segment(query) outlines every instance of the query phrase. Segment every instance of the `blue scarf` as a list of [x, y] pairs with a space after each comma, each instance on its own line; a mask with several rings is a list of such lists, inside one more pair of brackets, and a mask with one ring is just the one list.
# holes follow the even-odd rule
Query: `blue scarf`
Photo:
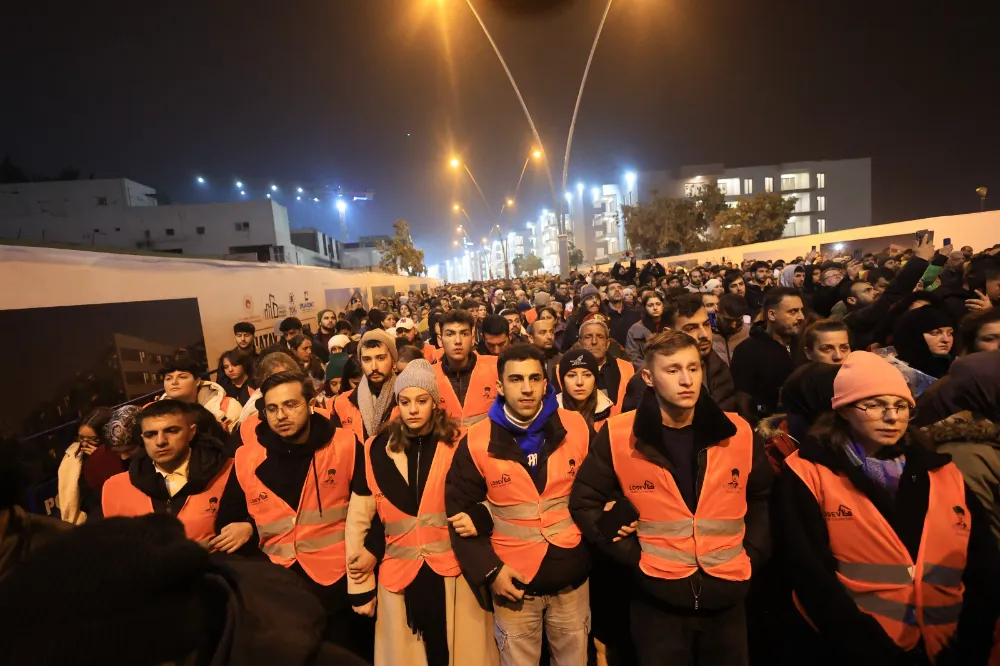
[[543, 429], [545, 425], [558, 408], [558, 403], [554, 387], [550, 383], [543, 398], [541, 411], [527, 428], [522, 428], [511, 422], [504, 408], [505, 403], [503, 397], [498, 395], [489, 412], [489, 419], [511, 433], [515, 441], [524, 453], [527, 459], [530, 472], [534, 475], [537, 469], [540, 450], [544, 443]]
[[901, 476], [905, 466], [905, 455], [900, 455], [899, 457], [885, 460], [869, 457], [863, 447], [853, 442], [849, 442], [844, 448], [850, 461], [856, 466], [861, 468], [866, 476], [880, 486], [894, 494], [898, 488]]

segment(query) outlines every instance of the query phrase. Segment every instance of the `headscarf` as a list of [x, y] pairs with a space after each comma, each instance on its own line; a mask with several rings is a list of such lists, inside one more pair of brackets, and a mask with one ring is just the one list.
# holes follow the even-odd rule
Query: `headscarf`
[[779, 279], [779, 285], [782, 287], [793, 287], [793, 280], [796, 269], [801, 267], [797, 264], [791, 264], [782, 269]]
[[140, 409], [133, 405], [123, 405], [113, 411], [110, 419], [103, 429], [103, 436], [109, 448], [116, 453], [134, 448], [137, 444], [135, 438], [135, 429]]
[[893, 342], [898, 358], [910, 366], [935, 378], [940, 378], [946, 375], [953, 358], [950, 354], [943, 356], [932, 354], [923, 335], [940, 327], [955, 327], [951, 315], [944, 309], [933, 305], [929, 305], [908, 312], [901, 316], [896, 323], [893, 332]]
[[929, 425], [945, 419], [954, 414], [968, 410], [977, 415], [995, 422], [1000, 422], [1000, 350], [974, 353], [957, 359], [950, 367], [949, 374], [923, 395], [918, 403], [918, 413], [913, 425], [922, 426]]

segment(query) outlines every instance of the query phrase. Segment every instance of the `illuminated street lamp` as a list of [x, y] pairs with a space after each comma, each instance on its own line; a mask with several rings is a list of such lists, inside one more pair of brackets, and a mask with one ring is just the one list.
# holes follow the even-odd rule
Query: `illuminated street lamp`
[[449, 163], [451, 167], [457, 169], [460, 165], [461, 167], [461, 161], [457, 158], [452, 158]]
[[347, 206], [346, 202], [339, 198], [335, 204], [338, 211], [342, 214], [346, 211]]
[[298, 193], [303, 193], [303, 189], [302, 187], [298, 187], [297, 190]]
[[272, 192], [276, 192], [278, 189], [278, 187], [276, 185], [272, 184], [270, 188]]
[[506, 201], [506, 205], [509, 206], [513, 206], [514, 204], [514, 199], [512, 198], [508, 198]]
[[532, 153], [532, 157], [537, 160], [542, 158], [542, 151], [537, 149], [535, 149]]
[[199, 175], [196, 179], [197, 183], [200, 184], [205, 184], [205, 182], [206, 182], [204, 178], [200, 176]]

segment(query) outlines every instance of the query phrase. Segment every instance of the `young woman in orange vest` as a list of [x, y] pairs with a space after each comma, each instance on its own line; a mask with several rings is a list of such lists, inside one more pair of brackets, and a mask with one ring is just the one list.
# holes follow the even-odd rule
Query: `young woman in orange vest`
[[363, 335], [357, 347], [357, 353], [363, 373], [357, 388], [348, 391], [342, 386], [342, 392], [334, 402], [334, 411], [341, 425], [352, 430], [361, 442], [378, 432], [386, 422], [395, 418], [397, 411], [393, 406], [392, 386], [395, 379], [395, 366], [398, 356], [394, 337], [382, 329], [372, 329]]
[[444, 353], [441, 362], [434, 366], [436, 380], [441, 397], [441, 403], [451, 418], [458, 420], [463, 432], [473, 424], [485, 420], [496, 395], [497, 377], [497, 357], [477, 354], [473, 351], [475, 326], [473, 316], [462, 309], [454, 309], [440, 317], [441, 337]]
[[800, 655], [808, 649], [811, 663], [866, 665], [987, 664], [1000, 611], [1000, 560], [984, 510], [949, 456], [935, 452], [909, 424], [915, 405], [904, 376], [880, 356], [857, 350], [848, 357], [834, 380], [833, 411], [818, 420], [801, 446], [784, 460], [788, 470], [782, 474], [775, 500], [782, 528], [777, 532], [780, 561], [794, 591], [794, 603], [801, 613], [799, 631], [789, 632]]
[[167, 513], [175, 515], [183, 524], [188, 538], [209, 549], [232, 553], [240, 549], [253, 536], [253, 528], [236, 477], [232, 472], [233, 460], [225, 454], [221, 442], [197, 430], [193, 420], [191, 406], [178, 400], [166, 399], [149, 404], [137, 415], [137, 425], [145, 451], [133, 458], [128, 471], [111, 477], [103, 486], [101, 503], [104, 517], [137, 516], [152, 513]]
[[581, 347], [592, 353], [597, 361], [599, 371], [596, 377], [599, 389], [605, 393], [613, 405], [612, 416], [621, 413], [629, 382], [636, 373], [632, 364], [623, 358], [611, 356], [609, 352], [613, 342], [606, 316], [598, 313], [587, 317], [580, 326], [579, 339]]
[[311, 379], [299, 372], [279, 372], [268, 377], [261, 386], [262, 398], [258, 401], [260, 422], [254, 431], [254, 437], [236, 451], [235, 472], [259, 538], [259, 548], [272, 562], [295, 572], [322, 604], [327, 618], [324, 634], [327, 640], [365, 654], [371, 652], [371, 626], [353, 613], [346, 583], [345, 527], [352, 482], [363, 463], [363, 449], [352, 430], [338, 427], [310, 406], [313, 390]]
[[191, 404], [200, 404], [208, 410], [227, 433], [231, 433], [238, 427], [242, 406], [239, 402], [227, 396], [224, 388], [218, 384], [201, 378], [201, 365], [195, 360], [186, 356], [177, 356], [166, 361], [159, 373], [163, 381], [164, 392], [159, 399], [172, 399]]
[[592, 353], [583, 349], [574, 349], [562, 355], [558, 367], [561, 390], [557, 397], [560, 408], [579, 413], [594, 431], [598, 431], [603, 424], [613, 413], [614, 406], [610, 399], [601, 391], [597, 389], [598, 362]]
[[[458, 446], [446, 482], [446, 508], [449, 516], [467, 512], [477, 524], [477, 536], [452, 535], [452, 546], [467, 580], [475, 588], [488, 584], [493, 596], [497, 641], [503, 666], [519, 666], [539, 663], [544, 629], [554, 666], [575, 666], [586, 663], [590, 612], [588, 592], [589, 552], [568, 512], [569, 493], [578, 469], [588, 452], [590, 429], [579, 414], [558, 408], [555, 391], [545, 380], [543, 352], [535, 346], [516, 345], [501, 352], [497, 363], [502, 378], [497, 385], [499, 395], [489, 411], [489, 418], [473, 425]], [[476, 518], [485, 502], [495, 524], [490, 535]]]
[[755, 443], [750, 427], [739, 415], [723, 412], [702, 388], [702, 363], [697, 342], [685, 333], [666, 331], [647, 338], [642, 374], [648, 388], [636, 410], [612, 417], [598, 435], [574, 485], [570, 506], [572, 515], [587, 539], [633, 573], [622, 578], [620, 590], [627, 590], [628, 579], [634, 580], [630, 604], [631, 637], [640, 666], [697, 663], [701, 666], [746, 665], [748, 653], [744, 604], [752, 572], [764, 563], [770, 549], [767, 500], [772, 473], [761, 446]]
[[[484, 609], [462, 575], [451, 547], [448, 525], [453, 524], [459, 534], [478, 534], [470, 515], [463, 513], [448, 518], [445, 512], [445, 481], [460, 433], [456, 424], [438, 404], [440, 399], [431, 365], [422, 359], [411, 361], [395, 381], [394, 390], [401, 416], [365, 445], [365, 478], [355, 480], [347, 524], [348, 590], [356, 594], [368, 593], [376, 587], [373, 572], [376, 557], [362, 545], [376, 518], [384, 527], [385, 545], [378, 576], [377, 596], [354, 610], [363, 615], [376, 615], [374, 666], [414, 665], [439, 666], [470, 664], [496, 665], [499, 660], [491, 613]], [[479, 518], [486, 532], [491, 526], [490, 515], [481, 508]]]

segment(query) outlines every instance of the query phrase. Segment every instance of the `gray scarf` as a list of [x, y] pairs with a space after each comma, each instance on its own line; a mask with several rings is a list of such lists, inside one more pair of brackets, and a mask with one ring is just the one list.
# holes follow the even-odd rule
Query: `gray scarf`
[[394, 394], [393, 388], [396, 377], [393, 373], [382, 385], [377, 399], [372, 393], [367, 376], [363, 377], [357, 388], [358, 402], [363, 421], [366, 436], [370, 437], [377, 435], [387, 410], [391, 410]]

